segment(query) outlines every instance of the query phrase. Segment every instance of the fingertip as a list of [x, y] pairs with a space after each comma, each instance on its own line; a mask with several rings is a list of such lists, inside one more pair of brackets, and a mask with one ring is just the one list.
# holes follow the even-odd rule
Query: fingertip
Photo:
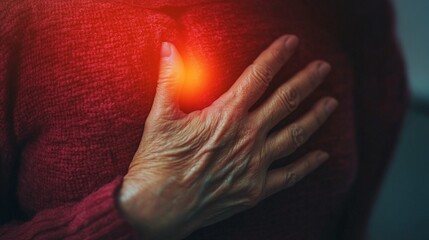
[[299, 37], [295, 35], [288, 35], [291, 40], [299, 42]]
[[286, 40], [299, 41], [299, 39], [296, 35], [292, 34], [285, 34], [280, 37], [278, 38], [281, 39], [282, 39], [286, 41]]
[[317, 154], [317, 159], [320, 164], [324, 162], [329, 159], [330, 155], [326, 152], [322, 151], [318, 151]]
[[178, 79], [176, 78], [182, 77], [183, 71], [183, 63], [181, 57], [173, 43], [168, 42], [164, 41], [166, 42], [162, 42], [161, 49], [161, 57], [160, 74], [160, 78], [173, 78]]
[[298, 46], [299, 42], [299, 40], [297, 36], [293, 35], [286, 35], [285, 38], [285, 43], [286, 49], [292, 50], [294, 49]]
[[170, 57], [171, 55], [171, 44], [168, 42], [162, 42], [161, 51], [161, 57], [166, 58]]
[[183, 70], [183, 63], [182, 58], [179, 52], [176, 47], [173, 43], [170, 43], [171, 54], [171, 58], [172, 58], [175, 64], [177, 72], [181, 74], [182, 74]]
[[158, 108], [162, 108], [164, 110], [160, 112], [165, 112], [172, 113], [171, 109], [177, 109], [180, 92], [182, 86], [183, 78], [183, 64], [179, 55], [175, 47], [172, 43], [168, 42], [162, 42], [160, 52], [161, 56], [158, 79], [158, 83], [155, 97], [154, 101], [154, 105]]
[[338, 102], [335, 98], [330, 97], [326, 99], [324, 106], [325, 110], [328, 114], [332, 114], [338, 106], [339, 103]]
[[162, 42], [161, 47], [161, 57], [167, 60], [178, 61], [179, 58], [180, 60], [180, 54], [179, 54], [177, 49], [173, 43], [165, 41], [166, 42]]
[[317, 61], [317, 69], [320, 75], [322, 76], [326, 76], [331, 70], [331, 65], [327, 62], [322, 60], [318, 60], [320, 61]]
[[170, 79], [175, 69], [174, 68], [175, 63], [173, 58], [172, 55], [172, 44], [168, 42], [162, 42], [161, 47], [160, 55], [161, 55], [160, 69], [159, 76], [159, 80]]

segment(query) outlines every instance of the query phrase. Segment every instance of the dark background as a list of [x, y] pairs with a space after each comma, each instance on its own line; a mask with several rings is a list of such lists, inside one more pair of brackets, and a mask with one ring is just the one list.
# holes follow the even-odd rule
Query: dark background
[[412, 240], [429, 239], [429, 116], [429, 0], [394, 0], [396, 12], [398, 36], [400, 40], [407, 65], [412, 97], [412, 102], [405, 123], [394, 160], [390, 166], [372, 216], [369, 232], [370, 240], [403, 240], [408, 239]]

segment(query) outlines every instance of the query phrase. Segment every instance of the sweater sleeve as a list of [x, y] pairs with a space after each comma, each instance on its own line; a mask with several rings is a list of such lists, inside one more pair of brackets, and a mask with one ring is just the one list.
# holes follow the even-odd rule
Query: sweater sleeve
[[8, 5], [8, 1], [3, 1], [0, 5], [0, 124], [0, 239], [129, 239], [135, 237], [133, 229], [121, 215], [115, 205], [115, 196], [123, 178], [120, 176], [84, 198], [78, 202], [66, 204], [57, 208], [43, 210], [37, 213], [29, 219], [24, 218], [20, 211], [19, 202], [16, 192], [17, 184], [19, 177], [19, 165], [20, 147], [17, 143], [13, 128], [13, 117], [16, 82], [18, 73], [17, 66], [19, 62], [20, 34], [20, 29], [25, 23], [25, 19], [17, 16], [19, 4]]
[[137, 236], [131, 227], [120, 214], [115, 206], [114, 196], [117, 189], [121, 182], [121, 177], [119, 177], [88, 196], [79, 202], [62, 206], [57, 208], [44, 210], [36, 214], [31, 220], [24, 222], [10, 221], [4, 224], [0, 228], [0, 237], [3, 239], [133, 239]]
[[372, 207], [377, 197], [382, 181], [393, 155], [396, 143], [400, 133], [401, 127], [409, 101], [409, 95], [404, 64], [399, 45], [396, 38], [392, 6], [388, 0], [355, 1], [352, 11], [353, 18], [357, 22], [353, 22], [349, 33], [351, 53], [354, 60], [357, 79], [355, 91], [356, 107], [356, 117], [359, 154], [359, 166], [356, 180], [346, 206], [345, 217], [341, 230], [343, 234], [342, 239], [365, 239], [366, 229], [371, 213]]

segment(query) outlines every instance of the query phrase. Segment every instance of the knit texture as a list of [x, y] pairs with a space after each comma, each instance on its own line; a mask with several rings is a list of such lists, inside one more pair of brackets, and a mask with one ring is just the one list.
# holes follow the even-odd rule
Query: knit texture
[[396, 43], [390, 6], [386, 0], [341, 1], [281, 0], [266, 1], [176, 0], [74, 0], [62, 1], [40, 0], [3, 0], [0, 7], [0, 239], [127, 239], [133, 236], [133, 230], [115, 208], [114, 198], [141, 139], [145, 120], [150, 110], [156, 89], [161, 41], [173, 42], [183, 55], [186, 69], [198, 69], [202, 87], [188, 96], [181, 96], [181, 108], [188, 112], [208, 106], [231, 86], [245, 68], [275, 39], [284, 34], [296, 34], [300, 39], [300, 46], [296, 54], [275, 78], [258, 105], [281, 84], [313, 60], [323, 59], [331, 63], [333, 69], [327, 80], [287, 119], [281, 122], [273, 131], [278, 130], [304, 113], [322, 96], [332, 96], [340, 100], [339, 108], [324, 126], [296, 153], [273, 164], [272, 168], [286, 165], [311, 150], [321, 149], [330, 153], [331, 159], [317, 170], [294, 186], [265, 200], [255, 207], [214, 225], [197, 230], [186, 239], [363, 239], [373, 203], [392, 154], [408, 101], [408, 92], [402, 59]]

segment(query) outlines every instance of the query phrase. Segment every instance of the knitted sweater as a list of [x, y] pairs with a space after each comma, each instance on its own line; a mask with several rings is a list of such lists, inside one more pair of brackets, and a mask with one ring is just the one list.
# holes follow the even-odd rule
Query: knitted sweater
[[338, 99], [341, 105], [322, 129], [293, 155], [275, 162], [272, 168], [286, 165], [310, 150], [321, 149], [330, 153], [330, 160], [296, 185], [265, 200], [256, 206], [219, 223], [197, 230], [187, 239], [362, 239], [372, 206], [393, 150], [408, 99], [403, 63], [394, 35], [391, 9], [385, 0], [344, 1], [340, 0], [275, 0], [271, 1], [253, 0], [243, 1], [207, 0], [2, 0], [0, 7], [0, 239], [132, 239], [133, 231], [116, 209], [114, 198], [142, 136], [145, 120], [150, 110], [155, 93], [159, 63], [159, 51], [162, 41], [169, 41], [175, 44], [183, 55], [187, 68], [197, 68], [200, 75], [201, 87], [189, 96], [181, 96], [181, 107], [186, 112], [206, 107], [230, 87], [247, 65], [276, 38], [284, 34], [296, 34], [302, 42], [295, 55], [276, 77], [261, 101], [296, 72], [314, 59], [323, 59], [331, 63], [333, 70], [324, 84], [289, 118], [280, 123], [274, 131], [288, 124], [310, 108], [321, 97], [330, 95]]

